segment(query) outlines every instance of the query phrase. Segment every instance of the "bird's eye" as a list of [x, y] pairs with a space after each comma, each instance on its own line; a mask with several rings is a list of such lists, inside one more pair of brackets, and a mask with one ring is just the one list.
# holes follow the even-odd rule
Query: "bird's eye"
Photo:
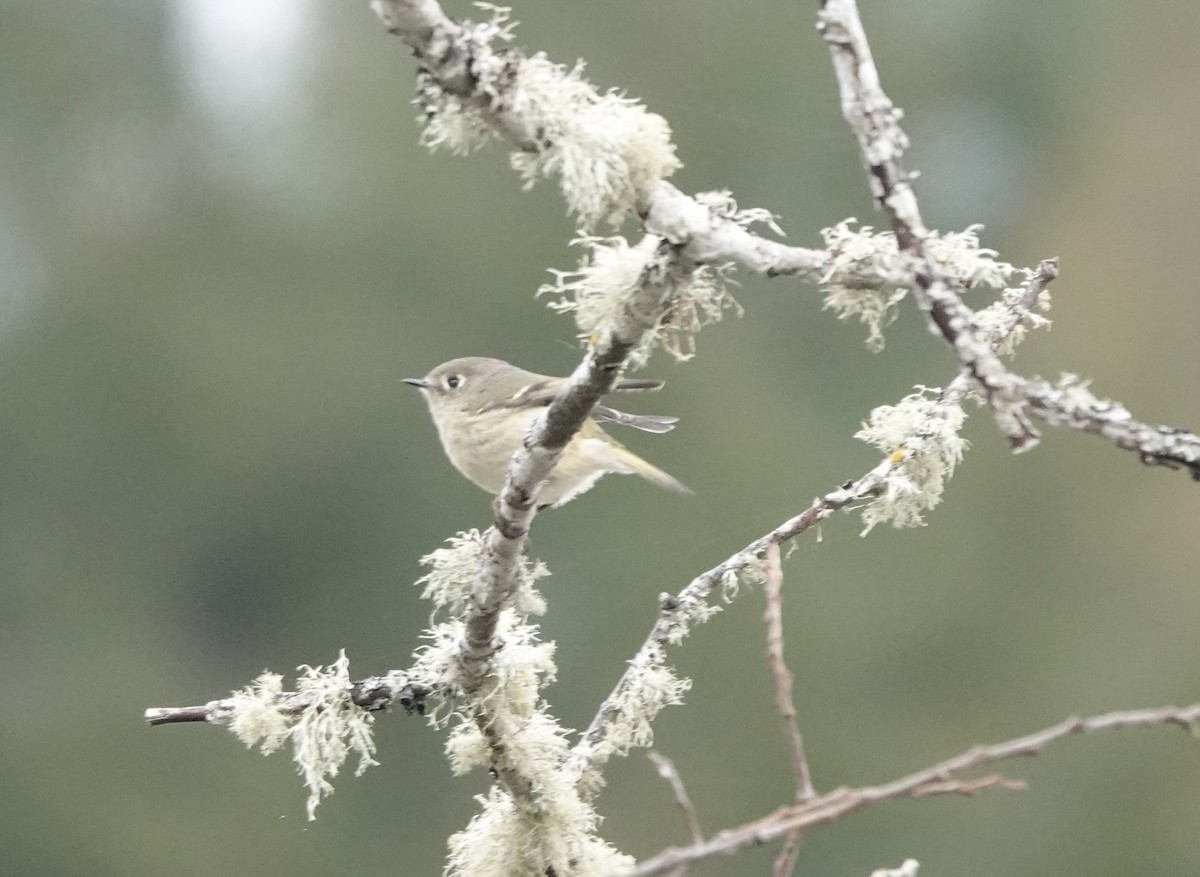
[[458, 388], [463, 382], [463, 377], [457, 374], [453, 374], [446, 377], [444, 382], [447, 389], [453, 390]]

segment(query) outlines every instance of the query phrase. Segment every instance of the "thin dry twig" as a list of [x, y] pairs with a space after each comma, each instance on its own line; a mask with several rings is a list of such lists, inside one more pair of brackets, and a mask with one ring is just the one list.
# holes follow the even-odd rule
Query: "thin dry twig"
[[648, 877], [719, 855], [726, 855], [784, 837], [795, 831], [833, 822], [850, 813], [881, 802], [905, 798], [921, 798], [944, 794], [971, 795], [993, 789], [1022, 789], [1023, 785], [996, 775], [970, 780], [957, 779], [957, 775], [967, 770], [1019, 756], [1039, 755], [1050, 744], [1079, 733], [1170, 725], [1176, 725], [1195, 734], [1200, 723], [1200, 702], [1184, 708], [1168, 707], [1116, 712], [1084, 718], [1072, 717], [1056, 725], [1001, 743], [975, 747], [951, 758], [884, 785], [853, 788], [841, 788], [807, 801], [782, 808], [754, 822], [718, 833], [704, 843], [682, 848], [669, 848], [624, 873], [620, 877]]
[[654, 750], [649, 750], [647, 754], [648, 759], [653, 763], [659, 776], [667, 782], [671, 788], [677, 804], [681, 811], [686, 826], [694, 844], [702, 844], [704, 839], [695, 808], [688, 794], [684, 783], [673, 761], [669, 758]]
[[[765, 619], [767, 631], [767, 658], [775, 684], [776, 705], [782, 719], [794, 775], [796, 779], [795, 801], [801, 802], [816, 797], [799, 728], [793, 695], [794, 677], [786, 663], [784, 653], [782, 598], [783, 578], [779, 545], [773, 544], [767, 548], [764, 567]], [[802, 840], [802, 833], [796, 829], [788, 835], [774, 865], [774, 877], [789, 877], [793, 871]]]
[[789, 877], [793, 873], [803, 839], [802, 830], [796, 829], [788, 833], [773, 866], [773, 877]]
[[783, 582], [779, 544], [771, 544], [766, 548], [764, 565], [765, 581], [764, 588], [767, 606], [765, 616], [767, 632], [768, 663], [774, 679], [776, 706], [782, 718], [792, 766], [796, 779], [796, 801], [805, 801], [815, 796], [797, 717], [793, 696], [794, 677], [785, 661], [782, 610], [782, 586]]

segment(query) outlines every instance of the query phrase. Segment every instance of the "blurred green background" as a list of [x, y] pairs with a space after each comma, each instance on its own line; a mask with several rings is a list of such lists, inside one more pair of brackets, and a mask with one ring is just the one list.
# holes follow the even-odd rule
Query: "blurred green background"
[[[410, 104], [414, 63], [362, 2], [247, 0], [94, 3], [17, 0], [0, 11], [0, 873], [13, 875], [438, 874], [447, 834], [466, 823], [487, 777], [451, 778], [435, 731], [402, 714], [379, 719], [380, 767], [342, 781], [311, 824], [288, 757], [259, 758], [218, 728], [144, 726], [144, 707], [206, 702], [270, 669], [329, 663], [345, 647], [357, 676], [405, 665], [428, 615], [414, 587], [419, 558], [457, 530], [487, 524], [490, 501], [445, 462], [420, 399], [396, 380], [456, 355], [485, 353], [561, 374], [579, 361], [571, 324], [532, 296], [549, 269], [574, 266], [573, 229], [552, 183], [523, 194], [500, 146], [465, 159], [420, 149]], [[1013, 458], [986, 415], [968, 423], [973, 449], [926, 529], [859, 536], [858, 518], [841, 516], [801, 541], [785, 564], [788, 653], [817, 786], [882, 782], [981, 742], [1005, 739], [1083, 712], [1194, 701], [1200, 693], [1200, 486], [1087, 436], [1050, 431], [1036, 452]], [[984, 242], [1018, 265], [1060, 256], [1052, 329], [1024, 345], [1017, 366], [1027, 374], [1083, 373], [1146, 420], [1200, 427], [1200, 312], [1194, 258], [1200, 215], [1200, 4], [1157, 3], [868, 1], [863, 12], [887, 91], [905, 111], [926, 222], [943, 230], [984, 222]], [[850, 436], [873, 407], [953, 376], [951, 357], [908, 305], [879, 356], [864, 351], [862, 330], [822, 312], [816, 290], [792, 281], [741, 277], [745, 317], [704, 331], [693, 363], [651, 362], [668, 389], [633, 408], [682, 416], [670, 437], [622, 437], [698, 491], [685, 500], [629, 479], [608, 479], [578, 504], [537, 519], [533, 552], [550, 564], [544, 634], [558, 643], [562, 673], [547, 693], [564, 723], [582, 727], [652, 623], [658, 592], [672, 590], [878, 458]], [[527, 0], [516, 7], [519, 44], [565, 62], [585, 57], [593, 82], [638, 96], [671, 121], [685, 166], [674, 181], [687, 191], [730, 187], [741, 204], [774, 210], [793, 244], [816, 246], [820, 229], [851, 215], [878, 225], [814, 22], [815, 4]], [[808, 836], [797, 873], [857, 875], [916, 856], [925, 876], [1191, 874], [1200, 872], [1200, 745], [1172, 729], [1071, 739], [1037, 760], [1004, 766], [1029, 791], [885, 805]], [[764, 655], [761, 594], [750, 590], [674, 654], [696, 684], [687, 704], [661, 716], [657, 746], [677, 761], [708, 832], [759, 816], [792, 796]], [[607, 838], [638, 857], [687, 839], [668, 791], [641, 753], [614, 766], [600, 804]], [[766, 872], [771, 849], [695, 868], [704, 875]]]

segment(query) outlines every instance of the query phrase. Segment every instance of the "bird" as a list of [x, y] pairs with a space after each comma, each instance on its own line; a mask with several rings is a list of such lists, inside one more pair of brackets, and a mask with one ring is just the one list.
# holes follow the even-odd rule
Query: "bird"
[[[498, 358], [462, 357], [438, 365], [422, 378], [404, 378], [403, 382], [419, 389], [426, 401], [444, 450], [452, 464], [469, 480], [494, 496], [502, 490], [509, 461], [536, 420], [541, 417], [567, 379], [529, 372]], [[578, 432], [573, 436], [538, 494], [539, 508], [559, 507], [591, 488], [606, 473], [635, 474], [660, 487], [681, 494], [694, 493], [674, 477], [628, 450], [604, 430], [600, 423], [614, 423], [661, 435], [674, 428], [679, 418], [626, 413], [598, 404]], [[664, 384], [657, 380], [620, 379], [614, 385], [614, 391], [657, 390]]]

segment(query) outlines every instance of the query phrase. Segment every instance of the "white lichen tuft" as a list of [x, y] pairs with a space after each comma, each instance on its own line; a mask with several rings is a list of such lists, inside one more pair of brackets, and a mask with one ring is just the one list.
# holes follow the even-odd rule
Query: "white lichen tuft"
[[[661, 639], [672, 645], [678, 645], [689, 635], [693, 627], [704, 623], [716, 614], [722, 611], [721, 607], [708, 604], [704, 598], [686, 590], [682, 596], [675, 596], [665, 593], [659, 594], [659, 605], [665, 608], [659, 620]], [[736, 582], [737, 570], [729, 570], [722, 576], [721, 583], [723, 587], [727, 584], [725, 576], [732, 576]]]
[[[555, 678], [554, 644], [538, 641], [538, 628], [524, 621], [524, 615], [512, 609], [505, 609], [500, 613], [495, 634], [497, 649], [486, 684], [472, 696], [474, 702], [481, 703], [491, 713], [515, 715], [524, 718], [534, 714], [538, 706], [541, 689]], [[443, 727], [453, 719], [461, 720], [468, 710], [462, 692], [465, 688], [460, 657], [466, 624], [459, 618], [431, 626], [423, 636], [430, 642], [418, 650], [411, 675], [440, 694], [426, 718], [436, 727]], [[455, 772], [465, 772], [484, 763], [476, 749], [478, 742], [472, 738], [470, 730], [457, 725], [446, 746]]]
[[[431, 601], [437, 610], [445, 610], [451, 615], [459, 615], [471, 605], [486, 555], [486, 539], [477, 529], [455, 534], [447, 540], [447, 547], [437, 549], [421, 558], [420, 562], [430, 570], [415, 583], [424, 586], [422, 597]], [[542, 562], [522, 558], [516, 577], [516, 588], [513, 598], [514, 606], [523, 613], [539, 615], [545, 612], [545, 602], [534, 586], [537, 581], [550, 573]]]
[[714, 190], [695, 194], [694, 200], [706, 206], [716, 219], [730, 221], [743, 228], [749, 229], [752, 225], [763, 224], [780, 237], [786, 235], [776, 221], [776, 215], [763, 208], [739, 208], [730, 190]]
[[608, 719], [601, 736], [591, 744], [588, 761], [589, 773], [580, 780], [582, 787], [592, 789], [603, 785], [597, 768], [614, 756], [627, 754], [634, 747], [650, 747], [653, 743], [653, 721], [664, 707], [682, 703], [683, 696], [691, 688], [691, 680], [677, 676], [674, 671], [666, 662], [665, 654], [660, 646], [644, 648], [630, 663], [631, 670], [619, 690], [604, 706]]
[[472, 93], [462, 98], [445, 92], [431, 74], [421, 76], [415, 101], [421, 111], [422, 143], [432, 149], [445, 148], [462, 155], [483, 146], [499, 129], [520, 141], [521, 149], [511, 153], [510, 160], [528, 188], [543, 177], [557, 177], [569, 209], [586, 229], [603, 220], [618, 225], [655, 182], [671, 175], [680, 165], [666, 120], [615, 90], [601, 94], [583, 78], [583, 62], [571, 68], [552, 62], [542, 52], [526, 58], [516, 51], [493, 51], [488, 44], [494, 40], [511, 40], [513, 26], [507, 9], [486, 5], [493, 15], [489, 22], [463, 24], [460, 38], [464, 52], [471, 57]]
[[766, 581], [765, 564], [764, 559], [743, 551], [731, 559], [732, 564], [722, 572], [720, 579], [722, 598], [728, 603], [737, 598], [742, 584], [754, 586], [760, 585]]
[[990, 305], [975, 312], [972, 321], [975, 327], [989, 344], [1002, 356], [1011, 356], [1031, 329], [1050, 328], [1052, 320], [1042, 315], [1050, 310], [1051, 302], [1049, 289], [1040, 289], [1031, 307], [1025, 301], [1027, 291], [1025, 287], [1006, 288], [1000, 298]]
[[960, 232], [933, 233], [925, 241], [927, 252], [932, 260], [964, 290], [983, 288], [1003, 290], [1017, 270], [1011, 264], [997, 260], [998, 252], [980, 246], [979, 235], [983, 225], [973, 225]]
[[894, 466], [886, 477], [881, 494], [863, 506], [864, 536], [880, 523], [888, 523], [897, 528], [924, 526], [923, 515], [939, 503], [947, 481], [969, 445], [959, 434], [966, 417], [961, 405], [941, 402], [933, 389], [922, 388], [894, 406], [882, 406], [873, 410], [869, 420], [855, 436], [892, 455]]
[[874, 352], [880, 352], [885, 345], [883, 330], [895, 320], [897, 313], [897, 306], [907, 293], [906, 289], [896, 289], [886, 292], [878, 289], [860, 288], [833, 285], [827, 287], [823, 309], [834, 311], [839, 320], [847, 320], [853, 317], [858, 319], [867, 329], [866, 345]]
[[275, 751], [286, 741], [290, 741], [297, 769], [309, 791], [307, 805], [308, 819], [313, 820], [321, 799], [334, 791], [330, 778], [335, 777], [351, 752], [358, 755], [357, 776], [374, 763], [373, 715], [350, 701], [349, 662], [344, 651], [329, 668], [300, 666], [295, 692], [283, 697], [281, 676], [265, 672], [250, 686], [234, 693], [234, 708], [229, 727], [248, 747], [257, 744], [265, 755]]
[[465, 632], [465, 623], [458, 618], [430, 626], [422, 635], [429, 643], [417, 649], [414, 655], [416, 660], [411, 670], [412, 677], [420, 679], [432, 691], [437, 693], [436, 697], [427, 707], [425, 718], [435, 728], [444, 727], [453, 716], [462, 682], [459, 653]]
[[495, 786], [482, 801], [483, 809], [466, 828], [449, 839], [450, 854], [446, 870], [447, 877], [527, 877], [531, 874], [569, 874], [573, 877], [599, 877], [627, 870], [635, 863], [631, 857], [624, 855], [595, 835], [597, 817], [593, 810], [577, 796], [569, 784], [564, 783], [546, 791], [546, 806], [533, 811], [522, 806], [505, 790]]
[[264, 755], [273, 753], [286, 741], [290, 730], [291, 718], [280, 710], [283, 691], [283, 676], [266, 670], [247, 687], [233, 692], [231, 698], [233, 704], [228, 724], [231, 731], [250, 748], [257, 744]]
[[586, 236], [572, 242], [586, 248], [587, 252], [574, 272], [552, 271], [556, 280], [539, 288], [538, 295], [549, 293], [558, 297], [547, 305], [553, 310], [573, 313], [580, 338], [590, 341], [603, 334], [615, 321], [643, 315], [635, 301], [645, 298], [643, 287], [652, 283], [656, 288], [654, 323], [628, 358], [632, 368], [644, 365], [654, 349], [660, 346], [678, 360], [688, 360], [695, 354], [695, 336], [703, 326], [718, 321], [727, 309], [734, 309], [740, 316], [741, 308], [728, 290], [729, 279], [726, 266], [698, 266], [686, 273], [673, 270], [664, 261], [656, 236], [646, 236], [634, 247], [621, 237], [602, 238]]
[[482, 731], [472, 723], [463, 720], [450, 731], [444, 747], [452, 772], [456, 775], [463, 775], [477, 768], [486, 768], [490, 763], [491, 753]]
[[[911, 256], [900, 252], [892, 232], [874, 232], [869, 225], [851, 229], [852, 218], [821, 231], [831, 260], [822, 281], [826, 295], [824, 308], [834, 311], [838, 319], [856, 318], [867, 327], [867, 346], [875, 352], [884, 347], [883, 331], [896, 317], [898, 305], [908, 293], [912, 274]], [[933, 231], [925, 240], [926, 250], [930, 257], [961, 291], [979, 288], [1003, 289], [1016, 271], [1011, 265], [996, 260], [997, 252], [979, 246], [978, 232], [982, 226], [972, 226], [963, 231], [940, 234]]]
[[1090, 391], [1091, 379], [1085, 378], [1073, 373], [1062, 373], [1059, 379], [1053, 386], [1059, 391], [1062, 408], [1069, 415], [1101, 409], [1108, 413], [1109, 417], [1114, 420], [1129, 420], [1133, 415], [1119, 403], [1113, 400], [1102, 400]]
[[483, 698], [499, 700], [500, 705], [488, 705], [491, 710], [502, 710], [522, 718], [533, 714], [538, 703], [541, 689], [554, 680], [556, 672], [554, 660], [555, 645], [551, 642], [539, 642], [537, 626], [523, 622], [521, 615], [512, 610], [503, 610], [500, 616], [495, 637], [499, 647], [492, 661], [490, 686]]
[[850, 227], [855, 220], [851, 218], [823, 230], [822, 234], [830, 259], [829, 266], [821, 282], [825, 293], [824, 309], [833, 310], [839, 320], [856, 318], [867, 327], [867, 348], [877, 352], [884, 347], [883, 329], [895, 319], [898, 306], [909, 290], [901, 284], [905, 275], [899, 263], [899, 255], [894, 236], [888, 232], [874, 233], [869, 225], [854, 229]]
[[[422, 70], [417, 76], [417, 91], [413, 102], [420, 110], [420, 121], [424, 127], [419, 141], [430, 150], [445, 148], [458, 155], [468, 154], [484, 146], [496, 133], [480, 106], [444, 91], [433, 75]], [[504, 54], [493, 51], [489, 44], [494, 40], [511, 41], [515, 22], [510, 21], [510, 9], [485, 3], [476, 3], [478, 7], [491, 13], [491, 19], [483, 22], [461, 21], [459, 36], [464, 52], [477, 60], [478, 95], [483, 105], [499, 102], [498, 83], [504, 80], [505, 63]]]
[[583, 78], [583, 62], [569, 69], [539, 53], [522, 61], [504, 95], [505, 109], [523, 120], [524, 125], [540, 135], [537, 152], [512, 152], [509, 159], [528, 189], [540, 178], [557, 176], [570, 212], [576, 215], [584, 228], [592, 228], [602, 220], [617, 225], [629, 215], [652, 184], [670, 175], [680, 167], [667, 121], [630, 98], [613, 91], [601, 94]]
[[[468, 694], [460, 694], [453, 713], [455, 724], [445, 747], [453, 770], [460, 774], [477, 767], [491, 768], [501, 780], [481, 802], [482, 810], [463, 831], [452, 836], [446, 873], [455, 877], [506, 877], [533, 874], [603, 875], [628, 867], [633, 863], [597, 836], [598, 816], [563, 768], [570, 752], [566, 730], [547, 712], [539, 690], [554, 678], [553, 645], [537, 641], [537, 628], [525, 622], [523, 615], [509, 608], [500, 614], [496, 635], [497, 647], [487, 679]], [[437, 640], [420, 659], [433, 665], [440, 663], [448, 677], [457, 672], [454, 647], [462, 630], [461, 622], [449, 622], [435, 630]]]
[[422, 598], [432, 601], [436, 609], [446, 610], [452, 615], [459, 615], [470, 604], [484, 559], [485, 543], [483, 536], [476, 528], [466, 532], [460, 532], [446, 540], [446, 547], [439, 548], [420, 558], [421, 565], [428, 568], [428, 572], [414, 583], [419, 586], [423, 585]]
[[549, 294], [559, 297], [547, 304], [554, 311], [573, 313], [580, 337], [587, 338], [599, 335], [606, 324], [620, 316], [625, 306], [651, 272], [651, 267], [658, 264], [657, 242], [653, 237], [646, 236], [635, 246], [630, 246], [626, 239], [620, 236], [608, 237], [581, 236], [572, 241], [572, 245], [583, 247], [586, 251], [575, 271], [568, 272], [551, 269], [555, 282], [541, 285], [537, 295]]
[[495, 134], [483, 115], [455, 95], [445, 92], [430, 73], [422, 72], [417, 75], [417, 93], [413, 103], [419, 107], [423, 128], [419, 138], [420, 144], [433, 151], [445, 148], [455, 155], [466, 155], [483, 147]]

